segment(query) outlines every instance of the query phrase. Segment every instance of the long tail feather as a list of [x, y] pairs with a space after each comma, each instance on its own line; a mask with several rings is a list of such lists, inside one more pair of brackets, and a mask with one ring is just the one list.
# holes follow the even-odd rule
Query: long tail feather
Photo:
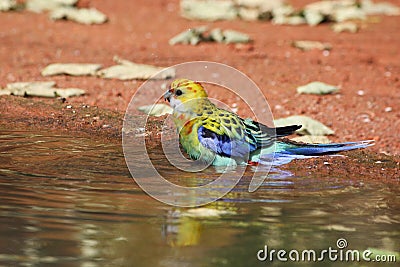
[[278, 151], [276, 152], [290, 154], [310, 156], [328, 154], [339, 152], [352, 150], [356, 149], [365, 148], [374, 145], [374, 140], [365, 140], [367, 141], [350, 142], [327, 144], [306, 144], [291, 142], [281, 142], [278, 146]]
[[287, 139], [282, 139], [273, 146], [266, 148], [261, 149], [258, 153], [252, 154], [250, 160], [253, 162], [258, 162], [264, 165], [280, 166], [288, 163], [295, 159], [303, 159], [316, 157], [322, 155], [330, 154], [334, 154], [339, 152], [352, 150], [357, 149], [365, 148], [374, 145], [374, 140], [370, 140], [354, 142], [350, 142], [327, 144], [308, 144], [295, 142]]

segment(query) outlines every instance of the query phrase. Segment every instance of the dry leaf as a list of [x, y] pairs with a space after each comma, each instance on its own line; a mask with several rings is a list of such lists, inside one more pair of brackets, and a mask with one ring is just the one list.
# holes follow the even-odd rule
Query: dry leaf
[[98, 64], [89, 64], [67, 63], [55, 63], [49, 65], [43, 69], [41, 73], [43, 77], [44, 76], [48, 76], [64, 74], [69, 75], [75, 76], [90, 75], [95, 75], [96, 71], [100, 69], [102, 65]]
[[138, 110], [147, 114], [151, 116], [161, 116], [167, 114], [172, 114], [173, 110], [171, 107], [165, 104], [156, 104], [152, 105], [148, 105], [139, 107]]
[[133, 62], [115, 57], [114, 61], [119, 64], [108, 68], [100, 70], [96, 73], [100, 77], [108, 79], [130, 80], [137, 79], [166, 79], [175, 77], [175, 70], [171, 68], [156, 67], [156, 66], [141, 64], [133, 63]]
[[332, 47], [332, 45], [328, 43], [324, 43], [316, 41], [312, 41], [303, 40], [299, 41], [294, 41], [293, 44], [295, 47], [300, 49], [304, 51], [308, 51], [313, 49], [324, 50], [330, 50]]
[[61, 7], [59, 8], [53, 9], [50, 14], [50, 18], [54, 20], [58, 20], [63, 19], [71, 20], [79, 23], [86, 24], [101, 24], [106, 22], [107, 20], [107, 16], [101, 12], [94, 8], [88, 8], [90, 9], [82, 8], [81, 9], [70, 7]]
[[14, 0], [0, 0], [0, 11], [8, 11], [16, 8], [17, 6], [17, 2]]
[[322, 82], [316, 81], [305, 85], [297, 87], [297, 92], [301, 94], [317, 94], [321, 95], [326, 94], [330, 94], [338, 91], [340, 89], [336, 86], [327, 84]]
[[298, 116], [292, 116], [285, 118], [274, 120], [274, 123], [276, 127], [291, 125], [303, 125], [301, 126], [303, 127], [296, 131], [298, 134], [305, 135], [321, 136], [334, 134], [334, 131], [320, 122], [313, 119], [309, 117], [301, 115], [296, 115]]

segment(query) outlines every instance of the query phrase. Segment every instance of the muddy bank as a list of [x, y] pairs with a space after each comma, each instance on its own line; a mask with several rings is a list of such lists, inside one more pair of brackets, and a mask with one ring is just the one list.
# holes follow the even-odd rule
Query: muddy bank
[[[11, 82], [54, 80], [61, 87], [73, 87], [84, 88], [87, 93], [83, 96], [70, 98], [64, 103], [57, 99], [46, 99], [0, 96], [0, 117], [2, 128], [24, 127], [93, 134], [119, 140], [123, 114], [131, 98], [142, 82], [130, 81], [106, 80], [94, 77], [57, 76], [49, 78], [42, 77], [40, 71], [48, 64], [57, 62], [98, 63], [106, 67], [113, 64], [112, 59], [114, 55], [140, 63], [165, 66], [196, 60], [206, 60], [224, 63], [239, 69], [255, 81], [266, 97], [276, 118], [300, 114], [310, 116], [335, 129], [335, 135], [331, 137], [331, 141], [347, 141], [375, 139], [378, 143], [367, 150], [392, 155], [400, 155], [400, 142], [396, 135], [400, 132], [400, 114], [398, 110], [400, 97], [400, 54], [398, 48], [400, 41], [400, 16], [373, 16], [360, 24], [360, 30], [356, 33], [334, 33], [327, 23], [312, 27], [306, 25], [294, 26], [280, 26], [261, 21], [251, 22], [239, 20], [210, 22], [190, 21], [179, 16], [179, 0], [167, 2], [161, 0], [149, 1], [140, 0], [133, 2], [118, 0], [113, 1], [80, 1], [80, 6], [93, 7], [107, 14], [109, 21], [103, 25], [87, 26], [68, 21], [51, 21], [46, 14], [38, 14], [26, 11], [7, 12], [0, 15], [1, 46], [0, 51], [0, 88]], [[184, 45], [169, 46], [168, 40], [182, 30], [201, 25], [207, 25], [212, 28], [233, 29], [248, 34], [254, 42], [247, 45], [229, 45], [213, 43], [202, 43], [196, 46]], [[317, 80], [340, 86], [339, 94], [325, 96], [299, 95], [295, 93], [296, 87]], [[293, 41], [304, 39], [331, 43], [332, 48], [327, 54], [317, 50], [302, 51], [292, 46]], [[246, 107], [235, 99], [229, 98], [222, 91], [214, 90], [208, 94], [231, 106], [236, 105], [241, 116], [248, 116]], [[299, 7], [311, 1], [291, 0], [294, 6]], [[400, 1], [389, 1], [396, 4]]]
[[[40, 101], [30, 98], [23, 98], [9, 96], [0, 98], [0, 124], [2, 128], [18, 130], [49, 132], [56, 134], [89, 137], [104, 142], [121, 143], [122, 134], [123, 113], [80, 104], [63, 103], [59, 100], [49, 100]], [[308, 176], [316, 173], [320, 176], [340, 177], [354, 182], [356, 186], [362, 186], [363, 181], [387, 182], [397, 184], [400, 176], [400, 157], [387, 155], [375, 152], [371, 147], [364, 150], [340, 153], [346, 157], [335, 157], [325, 156], [313, 159], [301, 160], [294, 161], [282, 168], [292, 171], [298, 176]], [[151, 118], [146, 131], [146, 140], [148, 147], [161, 147], [160, 133], [162, 128], [163, 118]], [[137, 121], [143, 121], [143, 116], [137, 116]], [[132, 124], [136, 124], [133, 119]]]

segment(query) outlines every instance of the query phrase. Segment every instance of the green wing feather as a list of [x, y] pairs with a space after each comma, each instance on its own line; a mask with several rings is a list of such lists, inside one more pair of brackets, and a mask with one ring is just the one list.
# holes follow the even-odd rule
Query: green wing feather
[[241, 120], [237, 115], [225, 110], [215, 108], [212, 114], [208, 114], [202, 118], [202, 123], [205, 128], [219, 135], [227, 135], [230, 139], [237, 140], [242, 140], [246, 138], [243, 124]]
[[240, 118], [238, 115], [226, 110], [217, 108], [215, 105], [210, 102], [211, 105], [207, 106], [200, 115], [203, 127], [219, 135], [226, 135], [233, 140], [243, 140], [250, 144], [250, 145], [255, 148], [267, 147], [272, 146], [277, 137], [287, 136], [291, 134], [301, 126], [296, 125], [276, 128], [272, 128], [257, 122], [249, 118], [245, 119]]

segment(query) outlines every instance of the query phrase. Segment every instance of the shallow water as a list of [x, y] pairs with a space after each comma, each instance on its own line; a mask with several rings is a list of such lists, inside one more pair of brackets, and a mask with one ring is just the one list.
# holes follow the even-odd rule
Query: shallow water
[[[248, 193], [248, 185], [253, 173], [251, 167], [246, 171], [244, 177], [231, 193], [205, 208], [227, 212], [217, 217], [200, 217], [191, 213], [194, 209], [172, 207], [155, 200], [143, 192], [132, 179], [126, 166], [121, 145], [100, 142], [92, 139], [45, 133], [0, 130], [0, 265], [9, 266], [244, 266], [284, 265], [275, 258], [273, 262], [257, 260], [257, 252], [266, 245], [271, 249], [302, 250], [313, 249], [318, 252], [329, 247], [337, 249], [336, 241], [340, 238], [345, 238], [348, 244], [346, 248], [362, 251], [368, 248], [380, 249], [389, 252], [398, 252], [400, 245], [400, 189], [392, 184], [350, 181], [343, 177], [322, 176], [315, 172], [310, 177], [298, 177], [295, 173], [273, 172], [255, 193]], [[193, 185], [204, 184], [218, 176], [218, 172], [212, 167], [200, 173], [189, 173], [177, 172], [161, 155], [161, 151], [156, 148], [148, 152], [154, 163], [172, 182]], [[365, 266], [366, 262], [332, 262], [326, 257], [324, 261], [295, 263], [305, 266]], [[394, 263], [380, 263], [381, 266], [394, 266]], [[286, 266], [296, 264], [289, 261]]]

